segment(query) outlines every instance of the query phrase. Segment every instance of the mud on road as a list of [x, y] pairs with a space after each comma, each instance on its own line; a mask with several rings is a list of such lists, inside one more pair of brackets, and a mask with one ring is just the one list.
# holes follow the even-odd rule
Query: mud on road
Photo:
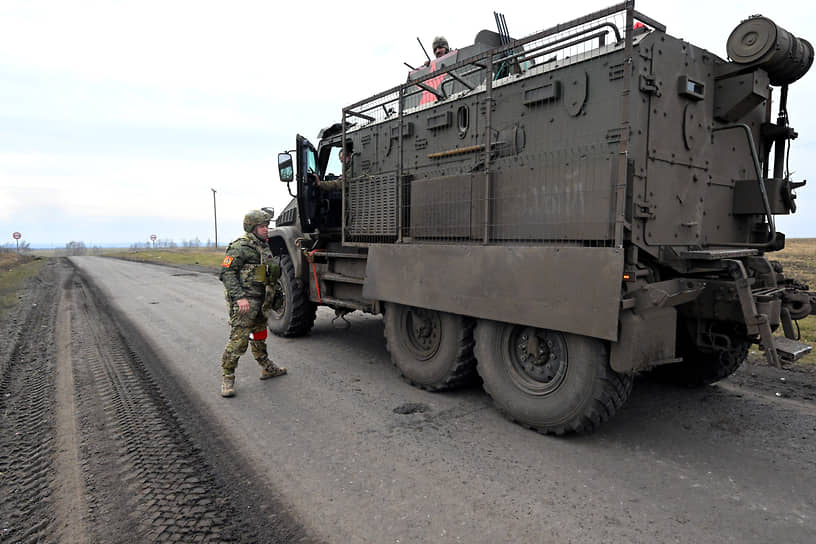
[[53, 260], [24, 289], [18, 308], [3, 320], [0, 349], [0, 542], [312, 542], [270, 492], [257, 486], [253, 475], [245, 471], [240, 454], [221, 441], [204, 414], [199, 414], [157, 367], [149, 348], [127, 334], [127, 321], [112, 312], [66, 259]]

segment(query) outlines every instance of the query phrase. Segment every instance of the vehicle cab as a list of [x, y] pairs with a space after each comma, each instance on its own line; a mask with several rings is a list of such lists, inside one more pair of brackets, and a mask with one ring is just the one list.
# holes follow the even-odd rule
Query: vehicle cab
[[305, 137], [297, 134], [295, 154], [294, 158], [289, 151], [278, 155], [280, 180], [288, 184], [295, 183], [295, 195], [289, 185], [290, 194], [296, 199], [300, 224], [303, 233], [339, 233], [341, 228], [342, 196], [341, 181], [344, 174], [344, 169], [349, 163], [344, 165], [341, 156], [342, 126], [338, 123], [322, 130], [319, 134], [319, 144], [317, 148]]

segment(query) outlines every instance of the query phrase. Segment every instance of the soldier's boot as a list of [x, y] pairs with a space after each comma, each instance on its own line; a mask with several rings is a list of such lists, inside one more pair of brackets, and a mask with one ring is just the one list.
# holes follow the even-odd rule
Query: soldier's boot
[[228, 375], [223, 375], [222, 379], [221, 392], [222, 397], [231, 397], [235, 395], [235, 374], [230, 374]]
[[260, 380], [264, 380], [272, 378], [283, 375], [287, 373], [287, 369], [284, 367], [279, 367], [272, 362], [270, 361], [262, 366], [260, 376], [259, 375]]

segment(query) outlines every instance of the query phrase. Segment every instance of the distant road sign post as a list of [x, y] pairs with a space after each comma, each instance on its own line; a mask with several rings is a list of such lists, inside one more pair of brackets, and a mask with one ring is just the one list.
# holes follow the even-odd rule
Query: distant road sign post
[[154, 234], [152, 234], [151, 233], [150, 238], [153, 244], [154, 249], [155, 247], [155, 242], [157, 238], [158, 237]]
[[17, 244], [16, 250], [19, 254], [19, 241], [21, 238], [21, 233], [19, 232], [14, 232], [13, 235], [13, 237], [16, 241], [16, 246]]
[[216, 199], [216, 190], [213, 188], [211, 188], [213, 195], [214, 216], [215, 234], [215, 246], [216, 250], [218, 248], [217, 227], [217, 222]]

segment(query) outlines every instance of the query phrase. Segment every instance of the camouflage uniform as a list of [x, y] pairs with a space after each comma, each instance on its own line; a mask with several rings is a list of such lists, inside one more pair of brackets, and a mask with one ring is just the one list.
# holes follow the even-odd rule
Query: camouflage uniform
[[[225, 295], [229, 311], [230, 336], [222, 357], [222, 374], [233, 375], [239, 359], [246, 351], [249, 344], [257, 362], [264, 368], [274, 367], [268, 356], [266, 344], [268, 304], [265, 304], [268, 292], [271, 296], [275, 291], [268, 286], [274, 285], [280, 275], [280, 266], [272, 262], [272, 255], [266, 242], [261, 240], [253, 233], [249, 232], [238, 238], [228, 246], [219, 276], [225, 287]], [[250, 306], [249, 312], [240, 314], [237, 301], [246, 297]]]

